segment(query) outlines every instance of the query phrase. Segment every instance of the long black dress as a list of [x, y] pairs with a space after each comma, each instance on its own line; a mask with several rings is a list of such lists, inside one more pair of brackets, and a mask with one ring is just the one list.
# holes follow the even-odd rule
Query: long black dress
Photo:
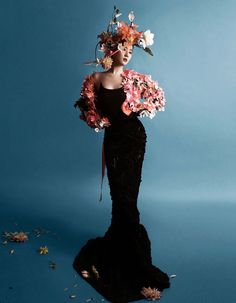
[[151, 244], [145, 227], [140, 223], [139, 212], [137, 205], [138, 194], [141, 178], [142, 165], [144, 157], [147, 136], [143, 125], [139, 119], [137, 114], [133, 112], [128, 116], [121, 110], [121, 105], [126, 100], [126, 95], [122, 87], [115, 89], [106, 89], [101, 83], [98, 94], [97, 105], [104, 116], [109, 118], [111, 126], [105, 128], [104, 139], [104, 147], [105, 159], [112, 203], [112, 217], [110, 226], [104, 236], [89, 240], [76, 257], [74, 261], [73, 266], [82, 277], [81, 271], [86, 270], [90, 273], [90, 277], [85, 279], [100, 293], [110, 302], [124, 303], [142, 299], [144, 298], [140, 291], [144, 287], [158, 288], [160, 291], [170, 286], [168, 275], [152, 264], [151, 251]]

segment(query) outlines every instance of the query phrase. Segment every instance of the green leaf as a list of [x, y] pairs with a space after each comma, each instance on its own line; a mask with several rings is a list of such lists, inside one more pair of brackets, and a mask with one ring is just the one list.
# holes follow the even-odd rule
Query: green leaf
[[148, 53], [152, 56], [153, 56], [153, 54], [150, 48], [147, 47], [143, 50]]

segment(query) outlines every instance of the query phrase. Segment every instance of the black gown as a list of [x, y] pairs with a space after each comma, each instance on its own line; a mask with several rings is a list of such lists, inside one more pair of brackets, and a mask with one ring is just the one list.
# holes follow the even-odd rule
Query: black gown
[[112, 203], [112, 217], [110, 226], [103, 237], [98, 237], [95, 239], [90, 239], [75, 258], [73, 265], [77, 272], [82, 276], [81, 271], [86, 270], [90, 273], [90, 277], [85, 279], [89, 283], [110, 302], [117, 302], [121, 303], [144, 299], [145, 298], [140, 292], [143, 287], [148, 287], [157, 288], [161, 291], [170, 286], [169, 276], [158, 268], [152, 265], [151, 250], [151, 244], [146, 229], [140, 222], [140, 215], [137, 205], [138, 195], [141, 179], [142, 164], [144, 159], [146, 140], [147, 136], [143, 124], [138, 118], [138, 114], [133, 112], [127, 116], [121, 109], [121, 105], [126, 100], [126, 95], [122, 87], [115, 89], [106, 89], [101, 83], [98, 93], [97, 106], [101, 111], [102, 115], [108, 118], [112, 125], [105, 128], [104, 139], [103, 143], [104, 147], [105, 159]]

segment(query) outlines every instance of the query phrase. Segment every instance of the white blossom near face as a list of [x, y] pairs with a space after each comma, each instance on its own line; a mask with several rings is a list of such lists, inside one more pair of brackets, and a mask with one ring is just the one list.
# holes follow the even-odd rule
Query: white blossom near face
[[151, 30], [148, 30], [143, 33], [142, 44], [145, 49], [148, 46], [152, 45], [154, 42], [153, 37], [154, 39], [154, 34], [149, 31]]

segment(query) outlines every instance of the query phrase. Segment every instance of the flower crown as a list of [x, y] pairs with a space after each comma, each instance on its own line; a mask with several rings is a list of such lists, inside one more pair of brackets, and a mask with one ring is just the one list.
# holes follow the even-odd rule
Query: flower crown
[[[112, 16], [112, 20], [110, 21], [106, 32], [104, 31], [96, 37], [101, 39], [97, 44], [95, 48], [95, 60], [93, 61], [85, 62], [86, 65], [96, 64], [96, 66], [101, 65], [105, 69], [109, 69], [113, 62], [111, 56], [117, 52], [121, 50], [121, 47], [128, 46], [135, 46], [141, 48], [146, 52], [153, 56], [153, 54], [149, 46], [155, 42], [153, 40], [154, 34], [147, 30], [145, 32], [141, 31], [137, 31], [138, 25], [134, 24], [133, 21], [135, 17], [133, 11], [130, 12], [128, 16], [130, 24], [123, 21], [117, 21], [117, 19], [121, 14], [119, 9], [114, 6], [114, 11]], [[97, 50], [98, 44], [100, 47], [100, 51], [104, 53], [104, 57], [101, 59], [97, 58]]]

